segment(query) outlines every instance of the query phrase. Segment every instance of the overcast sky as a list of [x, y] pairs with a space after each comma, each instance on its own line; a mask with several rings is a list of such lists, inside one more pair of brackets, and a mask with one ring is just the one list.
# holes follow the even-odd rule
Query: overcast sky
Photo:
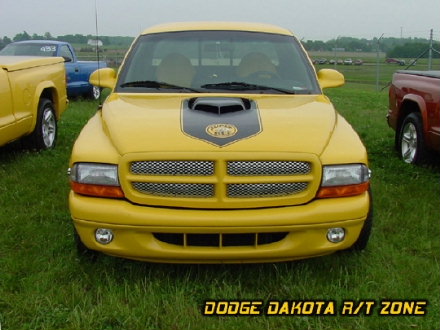
[[[440, 40], [440, 0], [265, 0], [96, 0], [98, 11], [99, 34], [114, 36], [135, 36], [146, 27], [160, 23], [178, 21], [245, 21], [271, 23], [284, 27], [294, 32], [301, 40], [327, 40], [341, 36], [348, 36], [360, 38], [389, 37], [429, 37], [429, 30], [434, 28], [434, 40]], [[95, 34], [95, 0], [0, 0], [0, 37], [7, 36], [12, 38], [18, 33], [25, 31], [30, 34], [43, 34], [48, 31], [54, 36], [69, 34]]]

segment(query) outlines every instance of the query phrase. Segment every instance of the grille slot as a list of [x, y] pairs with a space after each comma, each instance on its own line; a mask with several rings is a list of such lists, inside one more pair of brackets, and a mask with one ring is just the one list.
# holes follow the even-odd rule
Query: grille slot
[[210, 176], [214, 174], [214, 161], [188, 161], [184, 160], [182, 161], [178, 161], [139, 161], [131, 163], [130, 169], [133, 174], [148, 175], [158, 175], [181, 176]]
[[134, 189], [142, 193], [151, 195], [167, 197], [207, 198], [214, 197], [214, 184], [186, 183], [162, 183], [140, 182], [133, 182], [132, 185]]
[[271, 233], [257, 233], [221, 234], [195, 234], [173, 233], [153, 233], [154, 237], [159, 241], [174, 245], [190, 247], [192, 246], [199, 247], [223, 247], [246, 246], [257, 246], [269, 244], [281, 241], [283, 239], [287, 236], [288, 232], [275, 232]]
[[227, 165], [227, 170], [229, 175], [236, 176], [256, 176], [261, 175], [272, 176], [295, 175], [302, 175], [310, 173], [311, 169], [311, 165], [309, 162], [295, 161], [229, 161]]
[[309, 183], [305, 182], [296, 182], [294, 183], [259, 183], [255, 184], [251, 183], [247, 184], [228, 184], [227, 191], [228, 197], [235, 198], [247, 198], [270, 197], [275, 197], [291, 195], [299, 193], [307, 189]]

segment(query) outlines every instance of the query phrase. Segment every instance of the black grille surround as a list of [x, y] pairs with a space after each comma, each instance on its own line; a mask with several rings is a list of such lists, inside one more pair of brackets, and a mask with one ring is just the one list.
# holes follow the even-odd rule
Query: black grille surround
[[219, 248], [226, 247], [230, 247], [249, 246], [256, 247], [278, 242], [284, 239], [288, 234], [288, 232], [274, 232], [272, 233], [202, 233], [198, 234], [188, 233], [153, 233], [153, 236], [158, 240], [165, 243], [186, 247], [215, 247]]

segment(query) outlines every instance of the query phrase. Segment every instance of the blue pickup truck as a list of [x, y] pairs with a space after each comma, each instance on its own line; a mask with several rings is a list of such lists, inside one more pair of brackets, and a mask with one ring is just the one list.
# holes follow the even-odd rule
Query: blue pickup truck
[[107, 67], [106, 63], [102, 61], [78, 61], [73, 47], [67, 42], [44, 40], [30, 40], [10, 43], [0, 51], [0, 55], [13, 56], [40, 56], [51, 57], [57, 56], [64, 57], [67, 76], [67, 93], [69, 97], [85, 96], [89, 98], [98, 99], [102, 89], [89, 83], [89, 77], [96, 69]]

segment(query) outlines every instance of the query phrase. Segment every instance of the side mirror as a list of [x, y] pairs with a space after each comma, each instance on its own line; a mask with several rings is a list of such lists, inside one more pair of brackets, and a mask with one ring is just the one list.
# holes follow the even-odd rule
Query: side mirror
[[73, 61], [72, 58], [65, 56], [63, 56], [64, 62], [69, 63], [67, 62], [72, 62]]
[[108, 68], [103, 68], [93, 72], [90, 76], [89, 80], [90, 84], [103, 88], [108, 88], [113, 89], [116, 83], [116, 72], [114, 69]]
[[344, 76], [339, 72], [335, 70], [331, 69], [322, 69], [317, 72], [318, 79], [321, 89], [334, 87], [338, 87], [344, 85], [345, 81]]

